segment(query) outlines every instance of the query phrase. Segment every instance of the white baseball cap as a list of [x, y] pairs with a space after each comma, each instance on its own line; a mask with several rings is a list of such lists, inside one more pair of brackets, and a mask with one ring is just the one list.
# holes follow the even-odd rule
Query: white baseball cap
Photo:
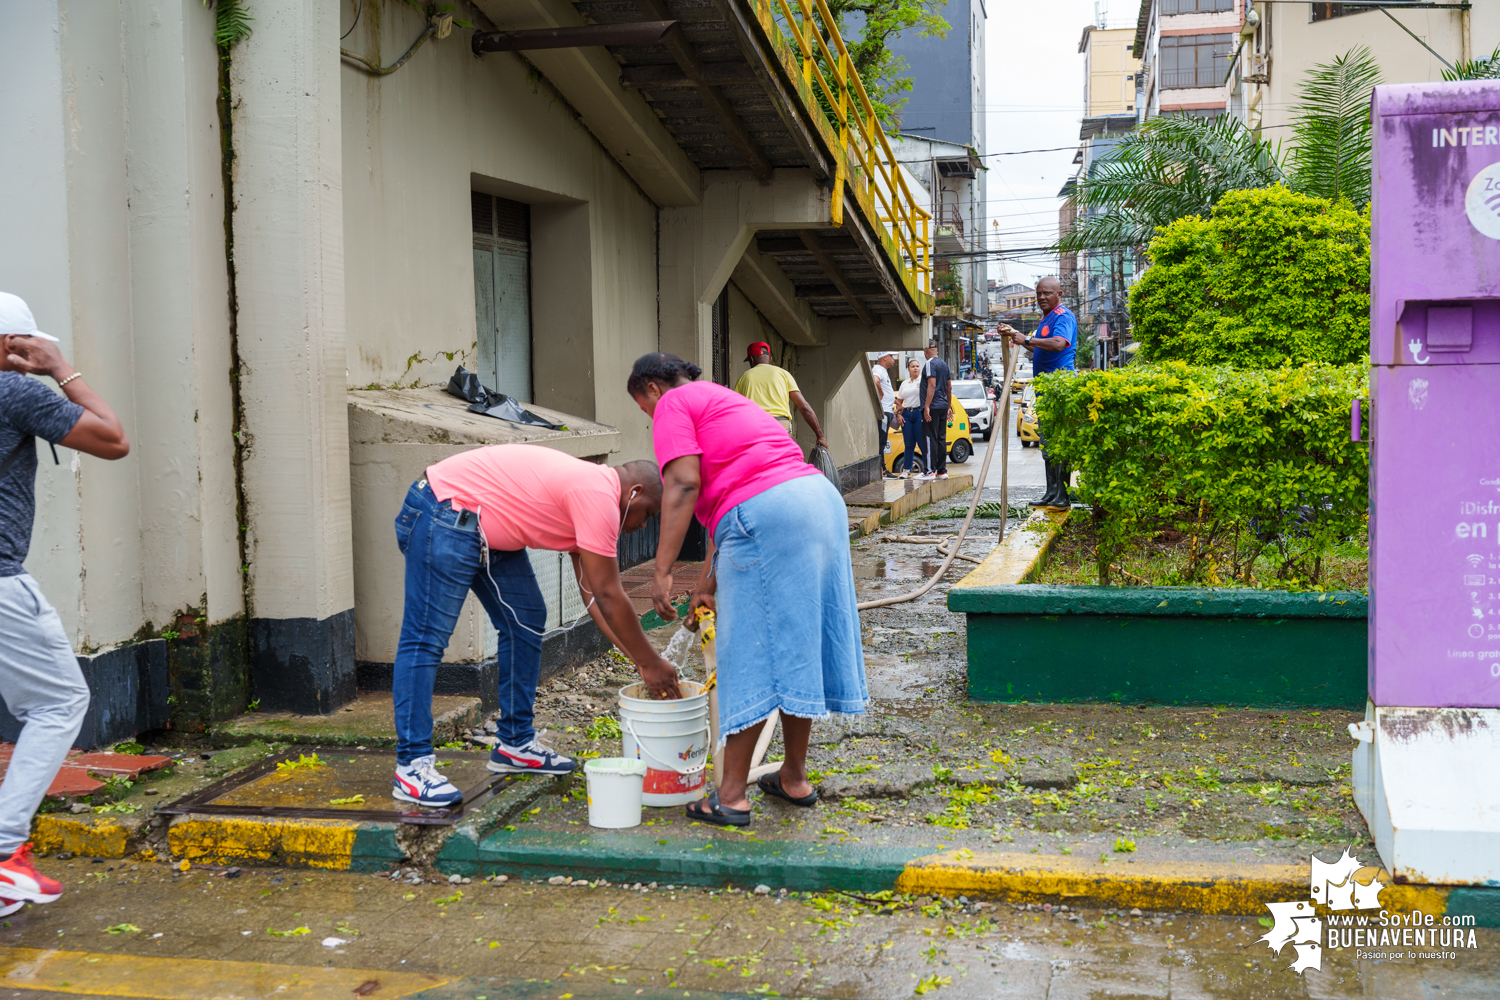
[[59, 338], [39, 331], [32, 313], [25, 301], [18, 296], [10, 293], [0, 292], [0, 336], [27, 336], [36, 337], [58, 343]]

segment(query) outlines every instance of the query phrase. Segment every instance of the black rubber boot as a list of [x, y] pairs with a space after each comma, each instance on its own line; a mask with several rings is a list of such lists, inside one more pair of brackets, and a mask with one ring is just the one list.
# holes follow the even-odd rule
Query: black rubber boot
[[1071, 469], [1065, 465], [1059, 465], [1056, 470], [1057, 488], [1051, 496], [1051, 502], [1050, 506], [1054, 509], [1071, 509], [1073, 499], [1068, 487], [1071, 476]]
[[1042, 497], [1028, 502], [1028, 506], [1041, 508], [1053, 506], [1053, 497], [1057, 487], [1056, 470], [1052, 462], [1046, 458], [1044, 453], [1044, 465], [1046, 480], [1046, 489]]

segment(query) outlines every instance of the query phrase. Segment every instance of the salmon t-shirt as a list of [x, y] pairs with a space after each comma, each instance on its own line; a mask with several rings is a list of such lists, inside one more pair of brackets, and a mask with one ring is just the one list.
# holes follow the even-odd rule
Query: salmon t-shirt
[[620, 482], [618, 472], [609, 466], [590, 463], [550, 448], [520, 444], [481, 447], [454, 455], [427, 468], [427, 479], [438, 501], [449, 500], [455, 508], [477, 512], [489, 548], [499, 551], [515, 551], [527, 548], [567, 552], [585, 551], [615, 557], [620, 529]]
[[669, 389], [661, 398], [654, 412], [652, 432], [657, 463], [664, 468], [677, 457], [700, 455], [700, 492], [694, 513], [713, 538], [720, 519], [734, 506], [779, 484], [803, 476], [821, 474], [804, 460], [799, 447], [779, 422], [748, 398], [715, 383], [695, 382]]

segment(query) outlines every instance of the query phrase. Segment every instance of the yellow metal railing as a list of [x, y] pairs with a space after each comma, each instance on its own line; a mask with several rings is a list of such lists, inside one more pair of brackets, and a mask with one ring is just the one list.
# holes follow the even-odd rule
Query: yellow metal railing
[[831, 207], [831, 223], [842, 227], [846, 182], [858, 201], [873, 209], [883, 227], [887, 249], [914, 282], [914, 289], [931, 296], [931, 213], [914, 198], [837, 27], [837, 21], [823, 0], [774, 0], [784, 20], [778, 25], [767, 0], [753, 0], [762, 25], [776, 44], [783, 25], [795, 43], [795, 51], [778, 44], [788, 71], [799, 84], [810, 115], [835, 145], [836, 174]]

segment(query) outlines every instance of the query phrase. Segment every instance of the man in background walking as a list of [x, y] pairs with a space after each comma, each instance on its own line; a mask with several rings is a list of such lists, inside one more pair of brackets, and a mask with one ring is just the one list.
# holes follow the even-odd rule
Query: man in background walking
[[930, 340], [925, 353], [927, 360], [923, 368], [924, 387], [923, 394], [923, 418], [924, 440], [923, 449], [928, 459], [928, 472], [923, 478], [947, 479], [947, 430], [951, 380], [951, 371], [938, 354], [937, 340]]
[[770, 344], [764, 342], [753, 342], [748, 349], [746, 359], [752, 366], [737, 382], [734, 390], [754, 402], [780, 422], [790, 435], [792, 426], [791, 408], [795, 407], [812, 430], [819, 446], [827, 448], [827, 442], [814, 412], [800, 392], [792, 375], [783, 369], [771, 364]]
[[[872, 376], [879, 401], [881, 412], [877, 427], [878, 437], [878, 452], [882, 457], [889, 452], [889, 433], [894, 416], [895, 394], [890, 373], [896, 362], [894, 352], [886, 352], [877, 359], [872, 367]], [[897, 478], [894, 471], [887, 470], [884, 475], [889, 478]]]
[[[1033, 375], [1038, 376], [1050, 372], [1075, 370], [1075, 356], [1078, 326], [1074, 314], [1063, 305], [1060, 280], [1053, 276], [1044, 276], [1036, 284], [1036, 303], [1044, 318], [1035, 335], [1027, 336], [1002, 323], [998, 328], [1017, 345], [1031, 350]], [[1040, 499], [1028, 502], [1030, 506], [1061, 509], [1070, 507], [1072, 502], [1069, 492], [1070, 469], [1060, 462], [1054, 462], [1048, 453], [1043, 428], [1039, 428], [1046, 476], [1047, 490]]]
[[[63, 886], [35, 870], [28, 841], [32, 817], [81, 730], [90, 693], [60, 618], [22, 564], [27, 557], [35, 513], [36, 437], [103, 459], [116, 460], [128, 454], [129, 444], [119, 419], [62, 356], [55, 337], [39, 332], [29, 307], [16, 295], [0, 292], [0, 698], [23, 725], [0, 790], [0, 915], [12, 913], [28, 902], [47, 903], [60, 897]], [[53, 377], [64, 394], [60, 396], [29, 375]]]

